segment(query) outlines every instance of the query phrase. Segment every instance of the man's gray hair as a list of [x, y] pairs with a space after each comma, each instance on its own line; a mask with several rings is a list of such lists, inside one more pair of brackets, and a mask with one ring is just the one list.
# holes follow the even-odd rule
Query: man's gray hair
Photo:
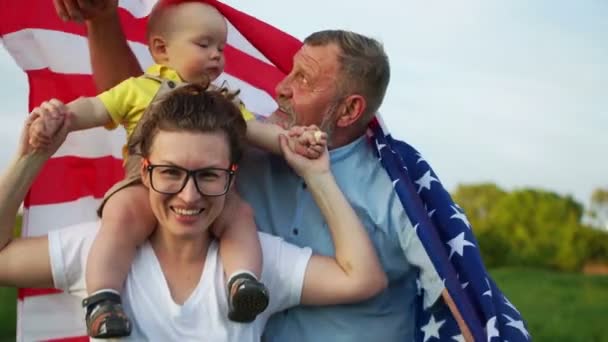
[[348, 92], [357, 93], [365, 97], [367, 105], [363, 121], [368, 122], [377, 111], [383, 101], [390, 78], [390, 70], [389, 61], [382, 44], [376, 40], [353, 32], [342, 30], [324, 30], [312, 34], [304, 40], [304, 44], [312, 46], [323, 46], [334, 43], [342, 51], [338, 59], [342, 74], [339, 80], [339, 89], [343, 94]]

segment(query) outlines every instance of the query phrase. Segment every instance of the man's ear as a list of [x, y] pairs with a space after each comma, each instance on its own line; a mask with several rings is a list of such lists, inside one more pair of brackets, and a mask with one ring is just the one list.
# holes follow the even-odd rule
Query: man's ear
[[365, 111], [367, 104], [365, 99], [362, 95], [354, 94], [346, 97], [341, 105], [342, 107], [341, 111], [336, 122], [337, 127], [342, 127], [342, 128], [350, 126], [359, 120]]
[[161, 35], [155, 35], [150, 38], [149, 43], [149, 50], [154, 60], [161, 63], [168, 60], [167, 49], [167, 45], [166, 41]]

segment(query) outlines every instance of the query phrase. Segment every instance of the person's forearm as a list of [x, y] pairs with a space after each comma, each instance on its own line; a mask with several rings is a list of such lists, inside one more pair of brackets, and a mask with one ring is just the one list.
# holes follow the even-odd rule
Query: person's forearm
[[68, 110], [73, 114], [72, 119], [68, 128], [69, 132], [104, 126], [111, 122], [112, 120], [102, 101], [95, 97], [81, 97], [67, 104]]
[[271, 123], [262, 122], [254, 120], [249, 120], [247, 123], [247, 140], [255, 146], [262, 149], [275, 154], [281, 154], [281, 151], [278, 138], [280, 134], [287, 134], [286, 130], [279, 126]]
[[142, 70], [140, 65], [128, 44], [120, 23], [118, 11], [111, 11], [113, 12], [95, 18], [86, 22], [91, 62], [94, 80], [97, 88], [100, 92], [108, 89], [116, 85], [122, 81], [132, 76], [138, 76], [142, 74]]
[[10, 165], [0, 179], [0, 250], [4, 248], [12, 238], [13, 230], [17, 212], [35, 178], [48, 158], [38, 153], [34, 153], [29, 155], [15, 159]]
[[386, 276], [381, 266], [373, 245], [370, 240], [367, 232], [354, 211], [337, 185], [331, 172], [304, 178], [312, 195], [325, 218], [335, 246], [335, 259], [346, 275], [355, 283], [364, 287], [368, 284], [378, 284], [385, 288], [387, 281]]
[[442, 296], [446, 304], [450, 310], [456, 321], [458, 326], [461, 331], [462, 335], [466, 342], [473, 342], [474, 340], [470, 331], [458, 309], [456, 305], [446, 289], [442, 290]]

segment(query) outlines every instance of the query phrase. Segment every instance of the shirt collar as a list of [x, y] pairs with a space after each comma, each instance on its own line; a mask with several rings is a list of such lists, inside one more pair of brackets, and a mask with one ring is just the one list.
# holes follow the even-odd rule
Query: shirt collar
[[362, 136], [358, 138], [352, 142], [348, 144], [335, 149], [329, 150], [330, 156], [330, 161], [335, 162], [343, 159], [347, 157], [359, 149], [365, 146], [364, 144], [368, 141], [366, 135], [362, 135]]
[[176, 82], [181, 83], [184, 81], [182, 79], [177, 72], [177, 71], [167, 66], [162, 65], [158, 64], [154, 64], [149, 67], [145, 72], [150, 75], [159, 77]]

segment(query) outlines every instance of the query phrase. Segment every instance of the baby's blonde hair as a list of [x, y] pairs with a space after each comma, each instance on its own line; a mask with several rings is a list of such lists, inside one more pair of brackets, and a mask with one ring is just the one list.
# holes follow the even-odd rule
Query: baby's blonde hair
[[204, 2], [195, 0], [159, 0], [154, 6], [148, 18], [146, 28], [146, 40], [150, 45], [152, 36], [159, 35], [166, 38], [173, 31], [179, 30], [179, 21], [176, 22], [172, 20], [171, 11], [178, 6], [189, 3], [196, 3], [206, 7], [211, 11], [212, 11], [223, 17], [219, 11], [214, 7]]

